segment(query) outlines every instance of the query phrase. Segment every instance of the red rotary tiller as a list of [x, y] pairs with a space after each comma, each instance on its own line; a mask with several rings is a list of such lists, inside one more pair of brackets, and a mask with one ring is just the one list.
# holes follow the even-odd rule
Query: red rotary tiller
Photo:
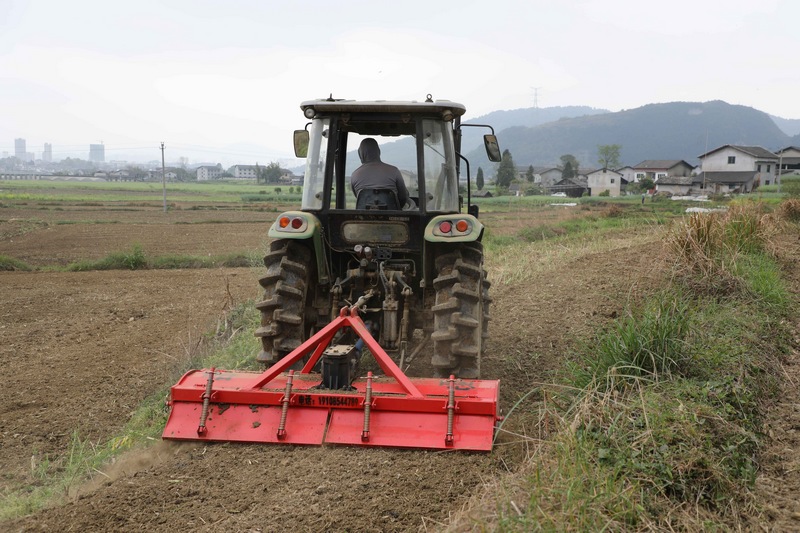
[[[495, 426], [499, 418], [499, 381], [425, 378], [408, 378], [373, 338], [354, 307], [343, 309], [338, 317], [263, 373], [209, 369], [188, 371], [171, 389], [169, 404], [171, 410], [162, 438], [179, 440], [301, 444], [335, 444], [410, 448], [491, 451]], [[332, 344], [335, 334], [348, 327], [369, 350], [386, 376], [378, 377], [369, 372], [365, 378], [350, 379], [351, 360], [357, 344]], [[309, 358], [299, 373], [288, 369], [309, 354]], [[322, 375], [310, 373], [322, 357]]]

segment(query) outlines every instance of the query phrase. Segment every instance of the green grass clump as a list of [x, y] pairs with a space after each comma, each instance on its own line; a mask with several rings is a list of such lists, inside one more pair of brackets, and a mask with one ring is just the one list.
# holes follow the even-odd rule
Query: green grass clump
[[0, 271], [30, 271], [34, 268], [22, 261], [16, 259], [12, 257], [4, 255], [0, 255]]
[[148, 268], [148, 262], [141, 245], [135, 244], [127, 252], [117, 252], [110, 254], [104, 258], [95, 261], [87, 260], [78, 261], [70, 264], [65, 269], [74, 272], [96, 270], [136, 270]]
[[623, 388], [630, 380], [642, 378], [656, 381], [662, 376], [669, 376], [672, 371], [678, 369], [686, 357], [685, 349], [691, 330], [690, 316], [687, 312], [688, 304], [680, 298], [663, 295], [647, 304], [645, 309], [636, 313], [631, 313], [620, 319], [608, 330], [602, 332], [595, 338], [583, 345], [578, 365], [574, 369], [574, 386], [581, 388], [591, 386], [603, 391], [615, 388]]
[[165, 255], [154, 257], [147, 257], [140, 245], [136, 244], [129, 251], [112, 253], [98, 260], [84, 260], [73, 262], [66, 266], [64, 270], [75, 272], [97, 270], [130, 270], [153, 269], [186, 269], [227, 267], [232, 268], [253, 266], [257, 262], [252, 254], [236, 253], [220, 256]]

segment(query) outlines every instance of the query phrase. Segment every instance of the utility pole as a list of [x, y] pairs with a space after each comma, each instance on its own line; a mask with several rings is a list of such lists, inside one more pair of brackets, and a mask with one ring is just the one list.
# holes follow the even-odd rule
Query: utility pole
[[165, 156], [164, 152], [165, 148], [165, 143], [161, 141], [162, 163], [162, 178], [163, 200], [163, 209], [166, 214], [167, 211], [166, 187], [165, 168]]

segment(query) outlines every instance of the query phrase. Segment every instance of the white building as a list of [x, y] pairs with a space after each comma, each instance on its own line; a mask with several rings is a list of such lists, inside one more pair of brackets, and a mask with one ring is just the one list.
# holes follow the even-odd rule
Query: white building
[[196, 176], [198, 181], [206, 181], [219, 178], [223, 172], [221, 164], [214, 166], [201, 166], [196, 169]]
[[597, 196], [604, 191], [608, 191], [610, 196], [616, 197], [621, 195], [621, 187], [623, 180], [623, 174], [614, 170], [608, 169], [599, 169], [586, 174], [588, 187], [590, 191], [590, 196]]
[[257, 166], [253, 165], [235, 165], [232, 169], [232, 173], [234, 178], [245, 179], [257, 179]]

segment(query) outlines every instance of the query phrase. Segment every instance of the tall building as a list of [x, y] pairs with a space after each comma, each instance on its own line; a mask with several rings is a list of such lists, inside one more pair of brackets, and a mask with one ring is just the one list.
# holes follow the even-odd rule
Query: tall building
[[52, 144], [48, 143], [44, 143], [44, 149], [42, 157], [43, 162], [52, 162]]
[[18, 138], [14, 140], [15, 146], [15, 157], [21, 161], [25, 161], [27, 157], [26, 140], [21, 138]]
[[104, 162], [105, 160], [104, 150], [104, 146], [101, 142], [101, 144], [90, 144], [89, 161], [94, 162]]

